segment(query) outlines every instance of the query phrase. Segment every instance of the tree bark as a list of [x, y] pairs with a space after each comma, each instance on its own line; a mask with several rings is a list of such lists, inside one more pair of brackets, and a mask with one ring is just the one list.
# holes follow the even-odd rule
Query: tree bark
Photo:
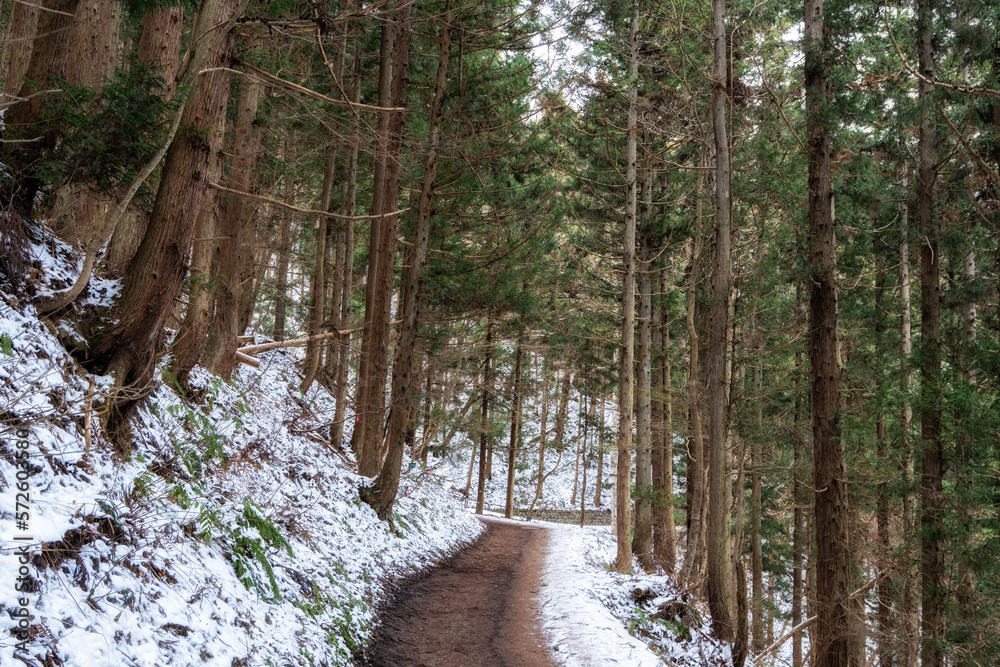
[[[162, 340], [162, 329], [183, 281], [185, 264], [191, 244], [197, 215], [205, 189], [209, 154], [203, 137], [211, 127], [218, 125], [228, 91], [225, 80], [205, 78], [198, 82], [196, 94], [185, 104], [182, 124], [195, 130], [178, 137], [168, 150], [149, 227], [128, 271], [125, 291], [116, 307], [116, 324], [99, 335], [87, 365], [92, 372], [113, 373], [118, 391], [111, 402], [108, 420], [108, 432], [115, 433], [122, 426], [133, 408], [150, 390], [156, 356]], [[204, 0], [194, 32], [196, 46], [188, 64], [189, 72], [197, 73], [206, 68], [220, 66], [230, 47], [229, 27], [244, 5], [246, 0]]]
[[15, 2], [11, 10], [10, 27], [8, 34], [9, 49], [7, 53], [5, 79], [5, 94], [8, 99], [16, 98], [24, 85], [24, 78], [27, 72], [31, 58], [40, 12], [39, 4], [32, 2]]
[[26, 219], [32, 219], [35, 197], [42, 182], [32, 174], [30, 163], [38, 151], [53, 147], [55, 139], [46, 129], [38, 125], [40, 109], [49, 97], [41, 91], [57, 89], [56, 78], [63, 75], [71, 53], [67, 33], [72, 29], [79, 0], [45, 0], [41, 4], [29, 61], [17, 94], [20, 100], [6, 109], [4, 116], [4, 139], [34, 139], [41, 136], [41, 141], [18, 143], [6, 143], [2, 146], [4, 163], [12, 175], [11, 192], [5, 194], [16, 210]]
[[[409, 268], [401, 298], [402, 321], [393, 369], [392, 403], [386, 440], [387, 457], [375, 484], [364, 491], [363, 496], [383, 519], [390, 515], [399, 481], [403, 454], [402, 434], [405, 427], [405, 418], [414, 406], [413, 368], [414, 349], [418, 330], [419, 293], [431, 230], [431, 220], [435, 198], [435, 183], [441, 139], [441, 122], [450, 53], [451, 4], [449, 0], [445, 15], [441, 41], [436, 87], [431, 109], [431, 118], [417, 218], [408, 264]], [[408, 26], [401, 16], [401, 31], [408, 31]], [[402, 59], [399, 71], [405, 73], [407, 63]], [[408, 41], [396, 46], [408, 51]], [[401, 132], [401, 125], [393, 124], [392, 128]], [[396, 180], [398, 191], [398, 174]]]
[[626, 209], [623, 245], [623, 315], [621, 351], [619, 401], [618, 456], [616, 480], [616, 517], [617, 553], [614, 567], [620, 573], [630, 573], [632, 569], [631, 534], [631, 464], [633, 441], [633, 379], [635, 312], [635, 264], [637, 197], [636, 143], [637, 137], [638, 24], [638, 9], [633, 3], [629, 38], [630, 44], [629, 67], [630, 88], [628, 94], [628, 123], [626, 139]]
[[595, 477], [595, 488], [594, 505], [601, 508], [602, 502], [602, 493], [604, 470], [604, 448], [603, 444], [604, 424], [604, 398], [602, 397], [600, 403], [600, 409], [601, 411], [596, 439], [597, 463], [597, 469]]
[[[700, 408], [698, 379], [700, 370], [699, 357], [701, 343], [695, 320], [698, 277], [700, 273], [699, 260], [702, 244], [701, 236], [702, 222], [702, 197], [704, 180], [703, 171], [699, 170], [697, 177], [696, 213], [696, 225], [691, 245], [686, 303], [686, 325], [689, 342], [689, 367], [687, 387], [687, 397], [689, 420], [687, 481], [687, 536], [686, 551], [679, 580], [685, 585], [691, 585], [697, 575], [701, 556], [702, 528], [702, 510], [705, 498], [704, 479], [705, 452]], [[703, 154], [702, 165], [705, 161]]]
[[521, 426], [521, 402], [522, 368], [524, 349], [524, 330], [521, 330], [518, 335], [516, 346], [514, 375], [513, 398], [508, 463], [507, 487], [506, 492], [505, 517], [509, 519], [513, 518], [514, 487], [516, 464], [517, 445]]
[[[331, 428], [331, 442], [335, 448], [340, 448], [343, 442], [346, 414], [347, 392], [351, 334], [341, 337], [338, 349], [338, 359], [335, 397], [336, 403], [334, 422]], [[345, 243], [345, 262], [340, 269], [342, 294], [341, 301], [340, 324], [342, 329], [350, 329], [351, 307], [351, 294], [354, 278], [355, 229], [353, 220], [348, 219], [344, 225]], [[360, 127], [358, 114], [354, 114], [351, 123], [351, 142], [348, 160], [347, 187], [345, 201], [345, 214], [352, 217], [355, 213], [357, 189], [358, 161], [360, 142]], [[358, 40], [354, 61], [354, 70], [352, 95], [355, 103], [360, 102], [362, 72], [361, 67], [360, 40]]]
[[[215, 287], [213, 283], [213, 264], [218, 264], [219, 211], [216, 192], [209, 190], [204, 195], [197, 216], [191, 254], [188, 299], [183, 319], [170, 347], [173, 358], [169, 370], [177, 387], [186, 392], [189, 388], [188, 382], [190, 373], [196, 364], [201, 360], [209, 333], [212, 319]], [[221, 175], [221, 162], [220, 153], [225, 132], [225, 109], [222, 109], [219, 125], [210, 131], [206, 138], [210, 147], [208, 172], [209, 180], [213, 181]], [[221, 71], [206, 73], [205, 77], [223, 77], [212, 86], [225, 87], [228, 73]]]
[[754, 333], [757, 340], [757, 346], [754, 370], [754, 385], [756, 392], [754, 413], [757, 433], [752, 436], [751, 449], [751, 560], [752, 582], [752, 648], [755, 654], [763, 650], [765, 645], [763, 615], [763, 570], [761, 537], [762, 495], [760, 469], [763, 465], [761, 439], [764, 427], [762, 406], [763, 398], [763, 361], [762, 356], [763, 336], [759, 319], [759, 309], [755, 305], [753, 317]]
[[[120, 49], [119, 28], [121, 23], [122, 7], [120, 0], [79, 0], [72, 28], [64, 37], [68, 42], [69, 57], [62, 75], [67, 82], [99, 90], [107, 79], [114, 75]], [[108, 197], [95, 191], [86, 183], [77, 183], [61, 187], [55, 198], [62, 204], [55, 206], [53, 226], [58, 235], [72, 245], [82, 245], [88, 248], [99, 242], [102, 246], [107, 240], [102, 228], [103, 211], [108, 207]]]
[[841, 438], [840, 411], [841, 373], [838, 356], [839, 343], [836, 265], [836, 243], [831, 186], [831, 140], [826, 117], [831, 94], [826, 72], [830, 64], [824, 29], [823, 0], [805, 0], [805, 77], [809, 158], [808, 192], [810, 233], [810, 269], [809, 338], [812, 373], [811, 389], [815, 507], [816, 567], [816, 606], [818, 618], [813, 638], [814, 664], [818, 667], [845, 667], [853, 662], [852, 633], [849, 603], [850, 583], [850, 555], [848, 547], [848, 504], [844, 450]]
[[[328, 247], [327, 242], [329, 220], [324, 216], [318, 216], [316, 227], [316, 251], [310, 285], [310, 306], [307, 324], [307, 334], [311, 337], [320, 334], [326, 310], [325, 300], [327, 289], [327, 280], [326, 276]], [[337, 137], [332, 136], [327, 147], [321, 199], [318, 210], [331, 211], [332, 193], [336, 174]], [[305, 357], [305, 366], [300, 391], [304, 392], [311, 387], [320, 365], [323, 346], [314, 339], [307, 347]], [[361, 474], [372, 475], [372, 470]], [[359, 459], [359, 472], [362, 463]]]
[[[163, 80], [161, 95], [166, 101], [172, 99], [176, 91], [177, 74], [180, 63], [180, 46], [184, 23], [184, 11], [182, 7], [158, 7], [144, 16], [138, 49], [138, 59], [142, 65], [156, 68]], [[125, 272], [139, 245], [149, 223], [149, 212], [134, 202], [115, 229], [108, 246], [106, 263], [109, 274], [119, 276]], [[218, 182], [218, 175], [212, 177], [213, 182]]]
[[711, 272], [711, 298], [709, 314], [708, 373], [709, 395], [708, 527], [707, 540], [707, 594], [714, 634], [724, 641], [735, 641], [735, 592], [730, 553], [730, 516], [731, 490], [728, 482], [729, 458], [726, 446], [728, 421], [726, 381], [728, 323], [731, 289], [731, 240], [730, 163], [726, 119], [728, 70], [725, 19], [725, 0], [713, 0], [713, 24], [714, 60], [711, 97], [715, 150], [716, 222], [714, 251]]
[[940, 432], [942, 404], [940, 346], [940, 278], [939, 225], [936, 217], [937, 141], [935, 126], [934, 87], [935, 59], [933, 5], [930, 0], [918, 0], [916, 9], [918, 65], [921, 78], [918, 84], [920, 115], [918, 155], [918, 193], [917, 212], [921, 237], [921, 441], [921, 534], [922, 624], [921, 667], [940, 667], [945, 663], [941, 643], [944, 637], [942, 616], [947, 594], [944, 578], [943, 471], [944, 459]]
[[[673, 500], [672, 417], [670, 338], [668, 316], [665, 309], [658, 302], [653, 311], [653, 346], [658, 350], [659, 358], [655, 368], [653, 381], [657, 389], [654, 418], [652, 469], [654, 488], [662, 501], [653, 505], [653, 550], [657, 560], [667, 573], [672, 576], [676, 567], [675, 534]], [[658, 273], [659, 291], [662, 296], [668, 293], [667, 268], [661, 268]]]
[[[278, 255], [275, 280], [276, 284], [275, 309], [274, 324], [271, 337], [276, 341], [282, 341], [287, 337], [286, 326], [288, 279], [288, 273], [291, 249], [294, 241], [293, 222], [293, 214], [287, 210], [283, 210], [278, 240]], [[293, 206], [295, 202], [295, 187], [292, 166], [295, 161], [295, 137], [291, 133], [286, 137], [284, 146], [285, 156], [284, 202]]]
[[[902, 402], [900, 413], [900, 428], [902, 452], [904, 463], [904, 482], [902, 522], [902, 532], [905, 537], [905, 557], [902, 566], [903, 587], [899, 616], [899, 630], [897, 660], [899, 667], [915, 667], [918, 651], [917, 647], [919, 639], [916, 596], [916, 577], [909, 562], [917, 560], [908, 536], [916, 535], [913, 501], [914, 462], [912, 436], [913, 407], [910, 400], [911, 384], [910, 359], [912, 352], [911, 281], [909, 235], [909, 207], [905, 197], [900, 205], [900, 259], [899, 272], [900, 344], [899, 373]], [[902, 185], [905, 191], [908, 184], [907, 167], [903, 167]]]
[[[652, 450], [651, 373], [652, 367], [651, 320], [652, 260], [653, 256], [647, 211], [644, 227], [641, 234], [637, 281], [639, 296], [639, 340], [637, 358], [636, 393], [637, 400], [636, 421], [636, 472], [635, 485], [637, 490], [634, 511], [634, 533], [632, 550], [645, 572], [653, 571], [652, 516], [652, 473], [651, 464]], [[649, 201], [650, 192], [648, 175], [643, 180], [642, 201]]]
[[[358, 471], [364, 469], [368, 475], [374, 474], [378, 464], [378, 449], [381, 444], [382, 420], [382, 408], [371, 394], [377, 390], [376, 385], [385, 385], [385, 374], [378, 375], [372, 367], [380, 346], [372, 344], [381, 342], [383, 329], [386, 325], [382, 320], [383, 302], [388, 303], [389, 295], [379, 293], [382, 283], [380, 271], [385, 273], [379, 251], [384, 244], [380, 238], [384, 228], [395, 223], [395, 218], [388, 220], [373, 220], [368, 241], [368, 276], [365, 285], [365, 327], [362, 334], [355, 407], [357, 418], [351, 438], [351, 446], [358, 458]], [[379, 215], [383, 210], [383, 199], [386, 189], [386, 164], [388, 159], [390, 111], [384, 110], [393, 103], [393, 40], [398, 20], [387, 15], [383, 17], [379, 57], [378, 86], [378, 104], [384, 109], [379, 112], [375, 146], [374, 165], [375, 178], [372, 188], [372, 215]], [[395, 257], [395, 237], [390, 246]]]
[[546, 443], [547, 437], [548, 393], [549, 374], [545, 370], [543, 361], [542, 373], [543, 377], [540, 400], [541, 402], [541, 409], [539, 439], [538, 465], [535, 495], [530, 508], [533, 509], [535, 504], [540, 500], [543, 494]]
[[[230, 196], [224, 207], [219, 243], [219, 261], [214, 282], [215, 304], [214, 324], [210, 331], [204, 361], [206, 367], [228, 381], [236, 365], [237, 338], [244, 333], [240, 328], [240, 307], [244, 289], [249, 289], [252, 285], [242, 283], [241, 259], [248, 255], [252, 257], [254, 249], [250, 241], [249, 229], [256, 204], [242, 197]], [[262, 93], [262, 84], [251, 79], [244, 79], [239, 96], [232, 151], [233, 155], [230, 167], [230, 188], [245, 192], [253, 191], [256, 183], [256, 166], [261, 146], [260, 127], [254, 124]]]
[[492, 329], [493, 325], [492, 318], [488, 316], [485, 343], [483, 381], [482, 386], [479, 465], [476, 510], [476, 514], [482, 514], [484, 510], [486, 474], [486, 458], [490, 432], [489, 423], [489, 400], [492, 389], [491, 361], [492, 357]]

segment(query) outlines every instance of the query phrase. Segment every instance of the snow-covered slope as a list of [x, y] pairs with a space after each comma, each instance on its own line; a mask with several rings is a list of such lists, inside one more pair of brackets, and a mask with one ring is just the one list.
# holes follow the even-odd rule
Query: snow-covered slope
[[[385, 595], [390, 581], [426, 567], [477, 536], [483, 527], [469, 512], [457, 511], [454, 496], [434, 477], [413, 469], [403, 480], [409, 491], [396, 505], [396, 535], [357, 497], [362, 478], [351, 472], [347, 454], [332, 450], [323, 438], [332, 416], [333, 400], [320, 388], [303, 397], [296, 388], [300, 379], [291, 357], [279, 351], [263, 354], [261, 368], [241, 367], [229, 385], [199, 369], [194, 376], [200, 402], [187, 404], [162, 383], [138, 413], [132, 454], [124, 461], [103, 438], [98, 427], [103, 392], [111, 379], [82, 375], [51, 331], [11, 294], [0, 298], [0, 604], [3, 608], [0, 665], [63, 665], [67, 667], [156, 666], [345, 665], [370, 631], [375, 606]], [[86, 436], [89, 411], [92, 416], [90, 445]]]

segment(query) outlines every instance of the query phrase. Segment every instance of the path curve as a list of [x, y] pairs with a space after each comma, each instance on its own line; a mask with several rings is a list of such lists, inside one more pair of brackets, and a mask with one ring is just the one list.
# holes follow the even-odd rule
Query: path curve
[[383, 611], [380, 626], [366, 665], [375, 667], [555, 667], [538, 624], [536, 595], [539, 590], [549, 531], [539, 527], [481, 517], [487, 528], [482, 537], [443, 565], [405, 584], [391, 607]]

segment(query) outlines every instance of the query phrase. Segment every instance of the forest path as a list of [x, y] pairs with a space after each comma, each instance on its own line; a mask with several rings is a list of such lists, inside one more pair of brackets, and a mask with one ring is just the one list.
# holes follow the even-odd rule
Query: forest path
[[543, 528], [480, 517], [488, 528], [481, 538], [443, 565], [404, 585], [392, 607], [382, 612], [382, 622], [367, 665], [378, 667], [555, 667], [540, 630], [535, 595], [539, 589], [549, 532]]

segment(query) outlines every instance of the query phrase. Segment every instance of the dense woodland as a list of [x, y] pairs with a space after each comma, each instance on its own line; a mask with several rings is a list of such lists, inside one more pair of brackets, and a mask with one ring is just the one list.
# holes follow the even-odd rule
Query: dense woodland
[[[353, 450], [359, 472], [372, 479], [362, 498], [390, 521], [403, 466], [466, 445], [458, 429], [476, 440], [469, 493], [480, 493], [495, 456], [534, 472], [542, 496], [546, 458], [563, 454], [567, 404], [573, 396], [598, 446], [567, 451], [615, 472], [614, 500], [600, 483], [589, 491], [597, 505], [615, 503], [619, 570], [664, 568], [710, 607], [713, 632], [733, 644], [734, 663], [768, 664], [772, 644], [793, 642], [793, 666], [996, 665], [1000, 655], [1000, 291], [1000, 4], [993, 2], [748, 1], [559, 3], [451, 0], [309, 3], [289, 1], [19, 0], [3, 3], [0, 271], [5, 289], [49, 319], [83, 368], [115, 379], [101, 411], [105, 433], [128, 458], [131, 413], [157, 381], [198, 402], [187, 381], [197, 363], [227, 379], [239, 363], [257, 363], [244, 335], [305, 344], [303, 389], [320, 382], [337, 396], [327, 436], [332, 447]], [[80, 279], [56, 292], [37, 289], [32, 247], [62, 248], [49, 233], [81, 257]], [[86, 299], [97, 278], [121, 280], [120, 296], [108, 305]], [[529, 404], [540, 417], [540, 438], [524, 437], [521, 418]]]

